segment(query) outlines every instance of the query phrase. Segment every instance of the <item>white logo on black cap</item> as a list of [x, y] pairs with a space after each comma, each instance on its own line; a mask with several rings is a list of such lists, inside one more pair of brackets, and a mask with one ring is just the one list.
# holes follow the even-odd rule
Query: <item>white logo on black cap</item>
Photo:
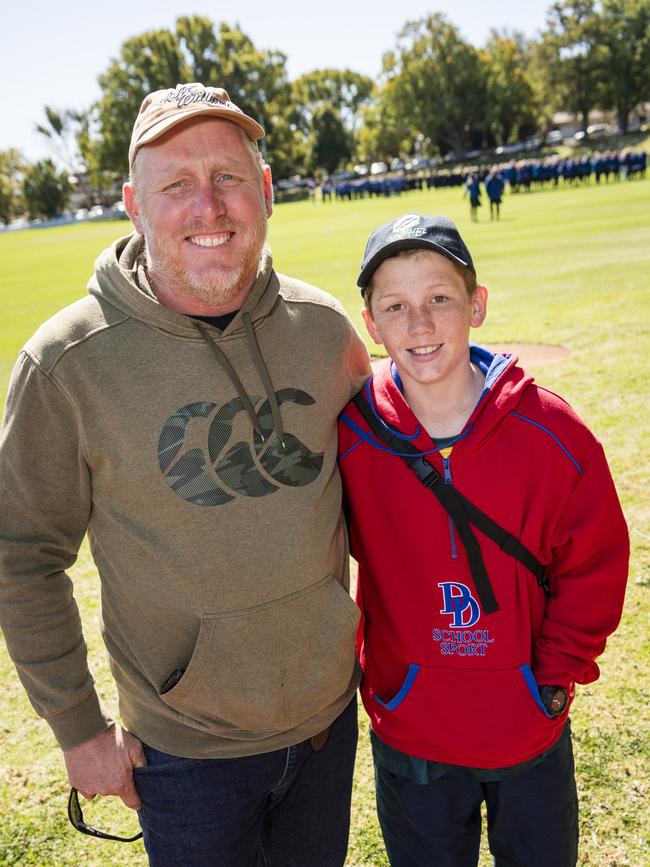
[[408, 214], [396, 221], [393, 227], [392, 234], [397, 234], [414, 227], [420, 223], [421, 217], [417, 214]]
[[398, 220], [394, 225], [390, 236], [387, 242], [392, 242], [400, 239], [413, 238], [418, 238], [422, 236], [426, 233], [426, 227], [420, 225], [422, 219], [420, 215], [416, 214], [408, 214]]

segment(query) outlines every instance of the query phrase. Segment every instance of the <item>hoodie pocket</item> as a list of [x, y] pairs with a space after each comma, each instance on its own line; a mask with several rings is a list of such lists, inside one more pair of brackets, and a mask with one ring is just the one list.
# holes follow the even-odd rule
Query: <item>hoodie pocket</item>
[[376, 731], [404, 745], [405, 750], [416, 755], [434, 755], [439, 761], [478, 767], [500, 767], [518, 763], [542, 752], [553, 741], [555, 725], [563, 725], [542, 712], [520, 669], [491, 670], [421, 667], [410, 665], [405, 668], [404, 680], [390, 696], [376, 695], [369, 685], [363, 685], [364, 699]]
[[272, 733], [293, 727], [324, 710], [344, 694], [355, 674], [355, 638], [360, 612], [347, 592], [333, 576], [329, 575], [318, 583], [281, 599], [260, 606], [224, 613], [206, 613], [202, 615], [198, 639], [184, 675], [174, 688], [160, 696], [161, 700], [181, 714], [189, 723], [225, 735], [240, 736], [244, 733]]

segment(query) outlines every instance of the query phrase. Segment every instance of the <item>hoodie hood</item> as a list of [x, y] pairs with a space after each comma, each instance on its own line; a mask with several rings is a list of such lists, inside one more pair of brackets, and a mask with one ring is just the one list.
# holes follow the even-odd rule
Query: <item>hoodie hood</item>
[[[505, 416], [516, 408], [528, 386], [535, 380], [517, 364], [518, 357], [508, 354], [496, 354], [476, 344], [469, 344], [470, 360], [479, 368], [485, 377], [485, 387], [474, 410], [462, 430], [452, 442], [445, 441], [445, 446], [453, 445], [455, 450], [469, 450], [479, 447]], [[433, 442], [412, 411], [403, 394], [402, 384], [395, 363], [391, 361], [366, 383], [365, 390], [366, 399], [377, 415], [390, 429], [395, 436], [407, 440], [427, 454], [437, 450]]]
[[[136, 232], [116, 241], [97, 258], [93, 275], [88, 284], [89, 293], [107, 302], [134, 318], [142, 321], [152, 327], [192, 339], [201, 339], [201, 334], [191, 316], [172, 310], [158, 301], [147, 279], [144, 266], [144, 238]], [[278, 297], [280, 283], [273, 269], [272, 253], [265, 243], [261, 256], [256, 278], [244, 303], [235, 317], [220, 337], [226, 339], [243, 329], [242, 318], [247, 312], [255, 325], [269, 314]]]

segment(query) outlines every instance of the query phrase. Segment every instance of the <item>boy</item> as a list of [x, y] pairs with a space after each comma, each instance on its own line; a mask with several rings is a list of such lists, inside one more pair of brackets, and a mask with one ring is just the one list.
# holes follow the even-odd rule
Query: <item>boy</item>
[[486, 801], [490, 847], [497, 865], [572, 867], [577, 861], [577, 802], [568, 714], [576, 683], [591, 683], [600, 675], [596, 659], [621, 616], [628, 561], [627, 529], [601, 446], [564, 400], [534, 384], [513, 358], [468, 343], [469, 328], [481, 326], [486, 316], [487, 288], [477, 282], [471, 255], [450, 219], [409, 214], [380, 227], [369, 238], [358, 283], [364, 299], [363, 317], [372, 339], [386, 347], [391, 360], [347, 407], [339, 423], [340, 465], [347, 493], [352, 554], [359, 563], [358, 601], [364, 615], [359, 634], [363, 700], [370, 717], [379, 819], [391, 864], [397, 867], [467, 867], [478, 862], [481, 802]]

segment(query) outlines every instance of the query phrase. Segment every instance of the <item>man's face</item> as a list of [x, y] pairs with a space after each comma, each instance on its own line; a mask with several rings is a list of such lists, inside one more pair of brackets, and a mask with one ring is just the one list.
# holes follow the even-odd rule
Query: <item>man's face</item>
[[267, 219], [271, 212], [272, 192], [270, 170], [261, 168], [239, 128], [229, 121], [211, 117], [191, 120], [174, 128], [150, 145], [142, 147], [138, 154], [132, 183], [124, 186], [125, 206], [137, 231], [145, 237], [149, 279], [160, 301], [181, 312], [211, 315], [237, 309], [245, 299], [255, 278], [266, 233]]

